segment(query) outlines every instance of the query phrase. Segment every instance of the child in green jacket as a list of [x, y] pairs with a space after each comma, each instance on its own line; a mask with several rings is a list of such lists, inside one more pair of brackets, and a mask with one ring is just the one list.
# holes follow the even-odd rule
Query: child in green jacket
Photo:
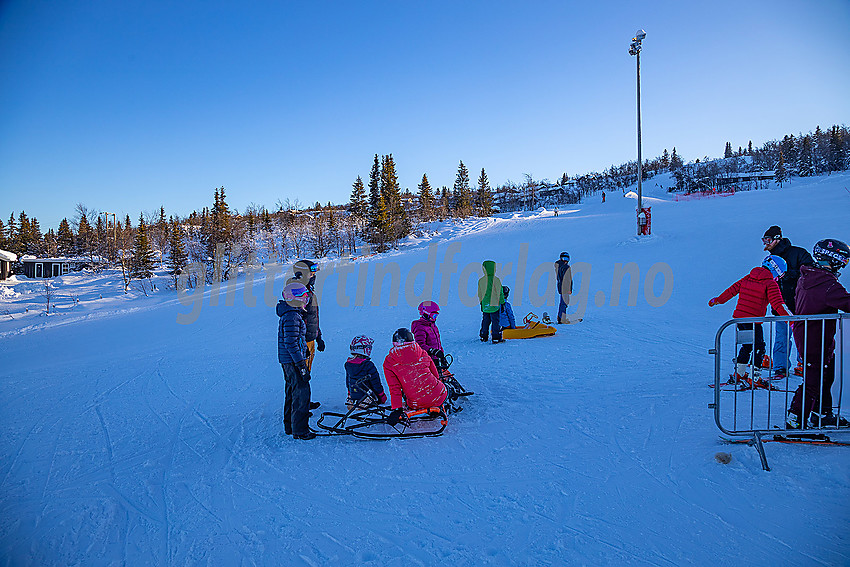
[[492, 343], [503, 342], [499, 317], [500, 306], [505, 303], [505, 299], [500, 279], [495, 274], [495, 261], [487, 260], [482, 263], [484, 275], [478, 280], [478, 296], [482, 312], [482, 320], [480, 336], [482, 342], [487, 342], [492, 335]]

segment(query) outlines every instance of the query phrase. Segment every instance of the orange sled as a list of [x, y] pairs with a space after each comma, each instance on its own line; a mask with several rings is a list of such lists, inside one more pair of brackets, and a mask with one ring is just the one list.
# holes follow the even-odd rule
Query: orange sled
[[502, 337], [505, 339], [520, 339], [531, 338], [554, 335], [556, 333], [556, 329], [539, 321], [537, 317], [534, 313], [529, 313], [524, 319], [525, 326], [514, 329], [506, 328], [502, 330]]

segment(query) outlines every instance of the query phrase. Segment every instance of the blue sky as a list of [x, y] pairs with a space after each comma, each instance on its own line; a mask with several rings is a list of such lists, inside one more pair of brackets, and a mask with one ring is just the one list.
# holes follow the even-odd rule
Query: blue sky
[[22, 210], [39, 218], [43, 231], [72, 216], [75, 204], [137, 216], [165, 205], [166, 213], [186, 214], [211, 203], [214, 187], [225, 186], [231, 206], [242, 209], [251, 202], [271, 207], [279, 199], [344, 203], [358, 174], [366, 180], [374, 154], [394, 154], [402, 186], [413, 190], [426, 172], [433, 186], [452, 185], [460, 159], [476, 178], [483, 166], [492, 183], [583, 173], [635, 159], [635, 59], [627, 53], [630, 37], [642, 26], [647, 32], [641, 59], [644, 157], [675, 147], [685, 159], [720, 155], [727, 140], [737, 147], [847, 121], [850, 114], [850, 3], [844, 0], [717, 2], [229, 2], [91, 1], [59, 2], [4, 0], [0, 12], [0, 219]]

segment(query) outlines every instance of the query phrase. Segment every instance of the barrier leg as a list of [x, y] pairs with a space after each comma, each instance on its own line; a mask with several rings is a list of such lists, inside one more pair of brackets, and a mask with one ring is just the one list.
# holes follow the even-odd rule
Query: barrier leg
[[762, 466], [764, 471], [771, 471], [767, 461], [763, 443], [761, 437], [761, 435], [757, 430], [754, 434], [753, 443], [758, 451]]

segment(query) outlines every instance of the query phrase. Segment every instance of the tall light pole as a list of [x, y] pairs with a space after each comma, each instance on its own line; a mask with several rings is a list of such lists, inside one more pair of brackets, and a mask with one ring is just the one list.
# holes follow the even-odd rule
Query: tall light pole
[[640, 59], [641, 43], [647, 34], [643, 29], [639, 29], [636, 33], [631, 42], [629, 52], [630, 55], [636, 56], [637, 67], [637, 154], [638, 176], [638, 213], [642, 212], [642, 167], [641, 144], [641, 122], [640, 99]]

